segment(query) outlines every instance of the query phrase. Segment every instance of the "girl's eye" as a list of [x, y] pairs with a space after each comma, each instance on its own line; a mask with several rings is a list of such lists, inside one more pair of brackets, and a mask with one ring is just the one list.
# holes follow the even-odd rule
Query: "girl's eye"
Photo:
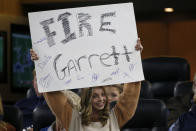
[[97, 98], [97, 95], [94, 95], [91, 97], [96, 98]]
[[117, 94], [113, 93], [110, 95], [113, 97], [117, 97]]
[[103, 94], [102, 92], [102, 96], [105, 96], [104, 92]]

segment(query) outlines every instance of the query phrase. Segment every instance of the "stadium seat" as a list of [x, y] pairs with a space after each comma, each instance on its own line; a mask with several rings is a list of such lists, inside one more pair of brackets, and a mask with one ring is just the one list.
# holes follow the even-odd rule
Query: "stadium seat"
[[145, 79], [149, 81], [152, 85], [152, 90], [154, 97], [154, 98], [161, 99], [165, 101], [174, 95], [174, 87], [177, 81], [186, 81], [190, 80], [190, 68], [189, 64], [186, 59], [178, 57], [153, 57], [151, 58], [147, 58], [142, 60], [143, 67]]
[[167, 109], [163, 101], [162, 100], [154, 99], [140, 99], [138, 104], [136, 112], [132, 119], [128, 121], [128, 123], [123, 127], [121, 131], [167, 131]]
[[35, 91], [33, 87], [29, 88], [27, 91], [26, 98], [29, 98], [37, 96], [36, 95]]
[[3, 106], [4, 114], [3, 121], [7, 122], [13, 125], [16, 129], [16, 131], [22, 131], [23, 116], [22, 113], [18, 107], [10, 105], [5, 105]]
[[47, 105], [42, 105], [37, 107], [36, 107], [33, 112], [33, 125], [34, 131], [40, 131], [41, 128], [44, 128], [50, 126], [52, 123], [53, 122], [55, 121], [55, 117], [52, 113]]
[[145, 80], [146, 81], [142, 81], [141, 84], [140, 98], [149, 99], [153, 99], [153, 94], [151, 89], [151, 85], [150, 82]]
[[193, 89], [192, 91], [193, 82], [191, 81], [180, 81], [175, 85], [174, 92], [174, 96], [183, 96], [187, 94], [193, 95]]

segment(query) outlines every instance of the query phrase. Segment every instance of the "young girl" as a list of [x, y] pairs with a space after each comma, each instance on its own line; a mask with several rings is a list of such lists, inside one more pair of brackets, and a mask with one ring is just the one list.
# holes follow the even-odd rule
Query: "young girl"
[[[119, 97], [119, 98], [115, 107], [110, 111], [109, 112], [108, 100], [104, 87], [100, 87], [86, 88], [82, 89], [81, 94], [81, 108], [80, 112], [72, 108], [72, 107], [69, 103], [67, 98], [63, 93], [62, 91], [59, 91], [43, 93], [44, 97], [53, 113], [55, 114], [56, 118], [64, 128], [67, 131], [120, 131], [120, 129], [126, 122], [132, 118], [135, 112], [137, 105], [139, 97], [141, 85], [141, 82], [132, 82], [134, 83], [130, 83], [124, 84], [123, 91]], [[32, 50], [31, 51], [31, 56], [32, 60], [37, 60], [38, 58], [37, 54]], [[136, 50], [142, 50], [143, 46], [142, 48], [139, 38], [136, 45]]]
[[110, 85], [105, 87], [107, 88], [105, 88], [109, 103], [119, 100], [118, 99], [123, 90], [123, 85], [117, 84], [119, 85]]
[[140, 90], [140, 82], [134, 82], [136, 83], [131, 83], [125, 84], [123, 93], [120, 96], [115, 107], [109, 112], [108, 104], [108, 100], [106, 95], [105, 92], [104, 87], [84, 88], [81, 93], [81, 109], [79, 113], [76, 109], [75, 111], [67, 101], [67, 97], [60, 91], [44, 93], [44, 96], [50, 107], [50, 108], [56, 116], [56, 117], [67, 131], [119, 131], [119, 130], [134, 114], [137, 106]]

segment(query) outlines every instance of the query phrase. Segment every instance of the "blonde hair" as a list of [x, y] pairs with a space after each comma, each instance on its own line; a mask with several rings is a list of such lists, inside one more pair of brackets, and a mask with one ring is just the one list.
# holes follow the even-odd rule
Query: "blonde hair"
[[[81, 114], [82, 118], [82, 125], [88, 126], [91, 122], [92, 115], [93, 111], [92, 102], [91, 104], [92, 98], [93, 89], [92, 87], [90, 88], [83, 88], [81, 92], [81, 111], [80, 109], [82, 116]], [[104, 109], [99, 112], [99, 117], [100, 115], [99, 119], [103, 127], [104, 126], [105, 126], [109, 117], [109, 108], [108, 99], [106, 95], [106, 104], [104, 108]], [[104, 87], [93, 87], [95, 88], [99, 88], [103, 89], [104, 93], [106, 94]]]
[[114, 85], [107, 85], [107, 87], [114, 87], [118, 89], [120, 95], [123, 91], [123, 84], [116, 84]]

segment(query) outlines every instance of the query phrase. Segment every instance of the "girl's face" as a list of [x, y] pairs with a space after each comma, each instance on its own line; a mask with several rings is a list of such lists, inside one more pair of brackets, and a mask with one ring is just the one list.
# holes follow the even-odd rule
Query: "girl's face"
[[107, 96], [108, 96], [108, 99], [109, 103], [114, 102], [112, 101], [117, 101], [120, 95], [120, 92], [118, 88], [117, 87], [107, 86], [105, 88]]
[[97, 110], [98, 111], [103, 110], [106, 104], [106, 101], [107, 99], [104, 91], [103, 88], [93, 88], [92, 95], [92, 102], [91, 100], [93, 109]]

